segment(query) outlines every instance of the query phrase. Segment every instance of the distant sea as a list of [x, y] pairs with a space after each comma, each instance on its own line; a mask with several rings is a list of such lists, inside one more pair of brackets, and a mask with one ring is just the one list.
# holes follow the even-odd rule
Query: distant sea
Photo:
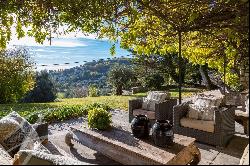
[[[87, 61], [88, 62], [95, 60], [101, 59], [114, 58], [110, 53], [110, 49], [113, 44], [106, 40], [91, 39], [83, 38], [57, 38], [52, 40], [51, 45], [37, 45], [25, 46], [29, 51], [33, 60], [36, 64], [37, 70], [41, 70], [45, 69], [50, 70], [64, 69], [82, 65]], [[120, 57], [122, 56], [127, 57], [131, 57], [131, 53], [123, 49], [121, 49], [119, 44], [116, 44], [116, 52], [115, 57]]]

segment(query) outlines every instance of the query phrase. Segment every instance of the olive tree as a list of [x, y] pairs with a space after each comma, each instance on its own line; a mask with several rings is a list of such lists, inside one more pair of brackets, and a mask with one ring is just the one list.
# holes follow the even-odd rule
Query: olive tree
[[135, 80], [135, 77], [133, 72], [129, 66], [123, 65], [116, 65], [112, 67], [108, 73], [108, 82], [112, 85], [115, 90], [115, 94], [118, 95], [122, 95], [122, 91], [124, 87], [125, 88], [129, 86], [129, 84]]

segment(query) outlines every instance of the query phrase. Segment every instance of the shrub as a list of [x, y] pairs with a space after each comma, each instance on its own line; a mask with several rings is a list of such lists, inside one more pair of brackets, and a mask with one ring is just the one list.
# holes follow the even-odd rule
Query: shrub
[[27, 121], [32, 124], [33, 124], [37, 122], [38, 122], [39, 118], [39, 114], [38, 113], [35, 113], [31, 114], [31, 115], [27, 117]]
[[96, 86], [92, 85], [91, 85], [87, 88], [89, 89], [88, 92], [89, 90], [89, 95], [87, 95], [91, 97], [95, 97], [99, 96], [98, 92], [98, 88]]
[[34, 74], [33, 70], [34, 64], [31, 59], [27, 50], [23, 48], [17, 48], [6, 50], [1, 50], [1, 46], [0, 48], [0, 104], [5, 103], [10, 103], [19, 101], [20, 99], [24, 97], [27, 92], [33, 88], [34, 84], [34, 80], [33, 78]]
[[32, 109], [19, 107], [14, 109], [10, 108], [2, 109], [0, 107], [0, 118], [4, 117], [5, 116], [14, 110], [15, 111], [16, 111], [22, 116], [29, 122], [32, 124], [41, 121], [50, 123], [55, 122], [67, 120], [74, 118], [82, 117], [87, 115], [89, 110], [98, 109], [100, 108], [106, 111], [110, 110], [112, 108], [108, 105], [103, 103], [92, 103], [94, 104], [82, 105], [73, 105], [63, 106], [52, 108], [47, 107], [41, 108], [33, 107]]
[[51, 123], [51, 122], [60, 121], [68, 120], [68, 119], [81, 117], [88, 114], [87, 113], [88, 110], [86, 106], [75, 105], [77, 106], [65, 106], [58, 108], [54, 108], [56, 109], [49, 110], [43, 114], [44, 118], [45, 121]]
[[68, 120], [68, 119], [81, 117], [87, 115], [88, 108], [87, 107], [87, 106], [76, 105], [74, 106], [64, 106], [57, 108], [49, 108], [47, 109], [34, 111], [33, 113], [26, 116], [26, 119], [32, 124], [36, 123], [36, 122], [40, 121], [39, 116], [41, 116], [41, 120], [49, 123], [61, 121]]
[[88, 110], [91, 110], [97, 108], [102, 108], [106, 111], [108, 111], [112, 108], [108, 105], [103, 103], [98, 103], [97, 102], [87, 105]]
[[100, 130], [104, 130], [108, 128], [109, 126], [110, 128], [110, 123], [112, 122], [111, 119], [111, 114], [109, 112], [102, 108], [95, 108], [91, 110], [89, 110], [88, 115], [88, 126], [91, 128], [95, 128]]

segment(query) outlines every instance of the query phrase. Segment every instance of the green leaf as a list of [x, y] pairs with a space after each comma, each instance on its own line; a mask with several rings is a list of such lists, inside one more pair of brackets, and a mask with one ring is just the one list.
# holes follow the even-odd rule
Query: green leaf
[[199, 14], [195, 12], [193, 12], [190, 16], [188, 21], [189, 23], [194, 21], [195, 19], [199, 17]]
[[116, 48], [115, 44], [113, 44], [110, 49], [110, 53], [113, 57], [116, 53]]

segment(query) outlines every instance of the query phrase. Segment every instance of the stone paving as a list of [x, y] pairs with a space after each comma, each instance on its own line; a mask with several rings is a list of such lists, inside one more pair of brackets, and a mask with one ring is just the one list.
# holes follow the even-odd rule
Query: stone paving
[[246, 135], [236, 134], [232, 139], [229, 144], [225, 149], [220, 149], [212, 146], [199, 143], [196, 143], [196, 144], [199, 149], [201, 153], [201, 160], [199, 164], [200, 165], [238, 165], [245, 148], [249, 142], [249, 138]]
[[[244, 134], [243, 128], [240, 124], [236, 123], [236, 134], [232, 139], [227, 147], [223, 149], [217, 148], [213, 146], [208, 145], [197, 142], [195, 143], [200, 150], [201, 154], [201, 160], [199, 165], [235, 165], [239, 164], [240, 160], [245, 148], [249, 142], [249, 137]], [[79, 144], [75, 144], [74, 148], [71, 149], [65, 144], [64, 139], [65, 134], [69, 131], [69, 127], [72, 126], [86, 125], [86, 118], [77, 118], [79, 119], [74, 119], [60, 123], [54, 123], [49, 126], [49, 140], [62, 149], [71, 155], [72, 157], [82, 161], [87, 162], [94, 164], [109, 165], [120, 164], [87, 147]], [[122, 128], [127, 129], [131, 126], [128, 122], [128, 112], [117, 110], [112, 111], [112, 115], [113, 124], [119, 124]]]

